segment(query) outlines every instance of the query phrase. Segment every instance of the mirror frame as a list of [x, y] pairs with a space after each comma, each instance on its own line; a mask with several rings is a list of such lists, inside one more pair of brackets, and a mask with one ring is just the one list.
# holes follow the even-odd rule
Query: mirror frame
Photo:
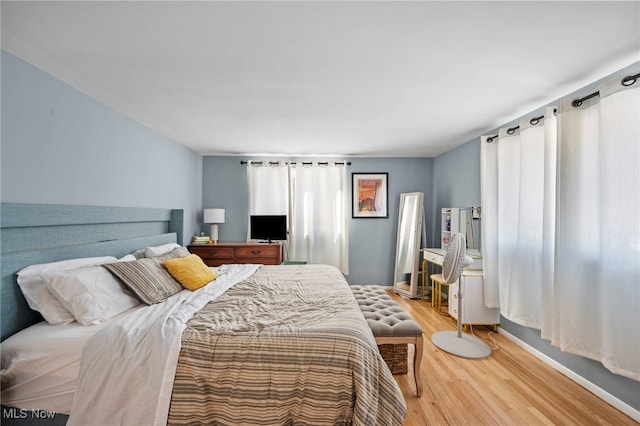
[[[420, 249], [420, 245], [422, 236], [424, 209], [424, 194], [420, 192], [400, 194], [400, 198], [396, 247], [396, 253], [394, 267], [393, 286], [394, 292], [406, 297], [413, 298], [419, 297], [418, 296]], [[398, 280], [400, 255], [401, 250], [406, 243], [402, 237], [401, 232], [403, 228], [403, 219], [407, 219], [403, 215], [404, 209], [404, 205], [409, 196], [418, 196], [418, 201], [415, 211], [409, 213], [412, 219], [412, 223], [417, 225], [408, 231], [414, 233], [413, 243], [411, 247], [406, 248], [409, 252], [412, 259], [412, 266], [411, 277], [407, 280]]]

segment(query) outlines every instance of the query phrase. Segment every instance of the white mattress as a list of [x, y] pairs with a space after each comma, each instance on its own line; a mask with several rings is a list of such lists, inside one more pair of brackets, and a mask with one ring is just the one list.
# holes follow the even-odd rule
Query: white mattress
[[88, 340], [103, 328], [143, 306], [139, 305], [104, 322], [89, 326], [84, 326], [76, 322], [68, 325], [50, 325], [44, 321], [27, 328], [8, 338], [0, 344], [1, 362], [1, 399], [3, 405], [26, 409], [35, 409], [51, 411], [66, 414], [70, 413], [76, 387], [83, 350]]

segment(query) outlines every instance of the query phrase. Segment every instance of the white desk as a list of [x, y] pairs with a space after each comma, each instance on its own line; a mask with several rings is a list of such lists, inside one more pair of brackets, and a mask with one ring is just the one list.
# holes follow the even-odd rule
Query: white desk
[[[479, 253], [467, 252], [467, 254], [473, 260], [472, 264], [464, 268], [461, 277], [463, 281], [465, 292], [464, 296], [462, 300], [463, 306], [463, 314], [462, 325], [495, 325], [499, 324], [499, 308], [487, 308], [484, 306], [483, 277], [483, 272], [482, 257]], [[440, 248], [423, 248], [423, 273], [426, 269], [426, 263], [431, 263], [442, 267], [445, 255], [445, 250]], [[457, 302], [460, 283], [456, 282], [449, 285], [449, 294], [448, 313], [452, 317], [458, 321], [458, 304]]]

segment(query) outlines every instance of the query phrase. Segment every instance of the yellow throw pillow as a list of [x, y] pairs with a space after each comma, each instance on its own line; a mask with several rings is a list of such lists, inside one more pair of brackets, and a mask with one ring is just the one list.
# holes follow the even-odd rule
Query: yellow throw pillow
[[192, 253], [186, 257], [173, 259], [166, 259], [163, 263], [170, 274], [185, 288], [194, 291], [204, 286], [215, 279], [219, 276], [213, 271], [202, 261], [200, 257]]

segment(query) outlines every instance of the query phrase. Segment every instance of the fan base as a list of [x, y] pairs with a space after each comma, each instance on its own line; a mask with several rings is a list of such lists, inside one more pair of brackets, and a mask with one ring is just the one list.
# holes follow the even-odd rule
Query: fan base
[[459, 336], [457, 332], [447, 331], [434, 333], [431, 338], [431, 340], [434, 345], [442, 350], [454, 355], [466, 358], [471, 358], [476, 359], [488, 357], [491, 353], [491, 349], [483, 342], [473, 336], [462, 334]]

